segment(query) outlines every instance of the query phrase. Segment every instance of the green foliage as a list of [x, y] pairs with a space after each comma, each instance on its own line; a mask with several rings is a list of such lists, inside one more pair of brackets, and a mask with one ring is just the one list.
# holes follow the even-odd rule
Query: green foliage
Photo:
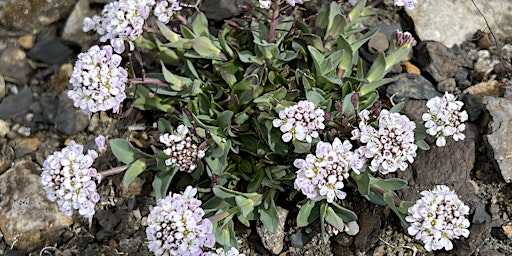
[[[134, 108], [155, 113], [162, 118], [158, 120], [158, 131], [172, 133], [172, 127], [182, 123], [192, 129], [197, 142], [204, 142], [206, 155], [190, 175], [181, 175], [177, 168], [164, 164], [167, 157], [162, 151], [162, 145], [152, 145], [153, 155], [135, 148], [125, 140], [111, 140], [110, 145], [117, 158], [130, 166], [123, 180], [125, 187], [147, 168], [156, 171], [153, 185], [157, 199], [166, 196], [175, 176], [180, 175], [180, 181], [194, 184], [201, 189], [206, 213], [213, 220], [217, 242], [226, 247], [237, 246], [234, 234], [234, 219], [249, 227], [251, 221], [260, 220], [268, 230], [274, 231], [278, 225], [277, 208], [282, 199], [291, 201], [301, 199], [293, 185], [296, 169], [293, 165], [293, 160], [313, 151], [318, 139], [309, 144], [295, 140], [290, 143], [282, 142], [280, 129], [274, 128], [272, 122], [281, 110], [300, 100], [308, 99], [328, 114], [325, 131], [340, 130], [340, 137], [350, 138], [350, 133], [342, 133], [347, 127], [341, 126], [345, 117], [352, 121], [357, 112], [371, 108], [378, 99], [377, 88], [395, 80], [386, 76], [392, 66], [400, 62], [409, 49], [396, 49], [382, 54], [366, 69], [358, 50], [377, 33], [377, 29], [363, 30], [361, 24], [375, 11], [366, 5], [366, 1], [360, 1], [349, 14], [345, 14], [339, 4], [333, 1], [322, 5], [313, 21], [295, 19], [292, 12], [283, 11], [280, 15], [273, 16], [273, 11], [248, 13], [253, 16], [247, 24], [238, 24], [233, 20], [215, 35], [210, 34], [206, 17], [201, 13], [179, 27], [180, 34], [175, 32], [162, 23], [157, 22], [160, 35], [148, 34], [147, 40], [140, 43], [144, 49], [155, 53], [161, 64], [162, 73], [148, 75], [161, 83], [139, 83], [135, 96]], [[323, 234], [327, 223], [343, 231], [345, 224], [357, 220], [355, 213], [334, 202], [304, 200], [297, 217], [297, 224], [301, 227], [320, 221]], [[373, 177], [367, 171], [359, 175], [351, 174], [350, 182], [369, 200], [380, 205], [390, 205], [395, 212], [402, 213], [402, 206], [394, 204], [397, 195], [393, 192], [406, 185], [403, 181], [395, 179], [384, 180]], [[328, 140], [333, 138], [325, 132], [320, 139]], [[340, 103], [342, 111], [334, 107], [335, 101]], [[418, 145], [422, 144], [423, 138], [418, 138]]]

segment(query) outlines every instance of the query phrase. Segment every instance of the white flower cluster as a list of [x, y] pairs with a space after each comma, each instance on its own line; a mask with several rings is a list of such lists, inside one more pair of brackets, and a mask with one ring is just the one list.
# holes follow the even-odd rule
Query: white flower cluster
[[287, 107], [279, 112], [279, 118], [273, 120], [273, 126], [280, 129], [283, 133], [282, 138], [283, 142], [288, 142], [293, 139], [304, 142], [311, 143], [313, 138], [318, 138], [319, 134], [318, 132], [325, 128], [324, 122], [325, 118], [324, 119], [325, 112], [321, 108], [315, 109], [314, 103], [307, 101], [300, 101], [295, 105]]
[[164, 23], [168, 23], [173, 16], [175, 12], [181, 10], [182, 8], [179, 3], [178, 0], [164, 0], [162, 1], [157, 1], [157, 2], [154, 8], [154, 14], [158, 19], [160, 21]]
[[[397, 6], [404, 6], [410, 10], [414, 9], [417, 2], [417, 0], [394, 0], [394, 4]], [[355, 5], [359, 1], [357, 0], [348, 0], [350, 4]]]
[[151, 12], [153, 7], [156, 7], [153, 11], [155, 16], [162, 22], [167, 23], [173, 15], [176, 10], [181, 10], [181, 6], [177, 0], [118, 0], [108, 4], [103, 8], [101, 16], [96, 15], [91, 18], [88, 17], [84, 19], [83, 32], [96, 31], [100, 36], [100, 42], [107, 42], [109, 39], [111, 45], [117, 53], [121, 53], [125, 51], [125, 43], [128, 43], [130, 52], [135, 48], [133, 42], [142, 34], [145, 23]]
[[469, 214], [469, 207], [462, 202], [454, 192], [444, 185], [438, 185], [434, 190], [421, 192], [422, 198], [416, 201], [414, 205], [408, 209], [408, 216], [406, 216], [406, 221], [412, 223], [408, 230], [409, 234], [419, 240], [423, 241], [425, 249], [428, 251], [444, 249], [449, 250], [453, 249], [452, 239], [457, 239], [461, 236], [468, 237], [470, 233], [468, 229], [470, 223], [466, 216]]
[[426, 105], [428, 108], [427, 113], [422, 114], [422, 118], [425, 123], [426, 130], [428, 135], [437, 136], [436, 144], [438, 147], [442, 147], [446, 145], [446, 137], [453, 136], [454, 141], [464, 140], [465, 136], [463, 133], [465, 126], [464, 122], [468, 120], [468, 116], [466, 111], [461, 111], [463, 104], [461, 101], [457, 101], [454, 95], [447, 92], [446, 91], [444, 97], [435, 97], [429, 100]]
[[[270, 9], [270, 8], [272, 1], [276, 1], [274, 0], [259, 0], [260, 7], [264, 9]], [[289, 5], [294, 6], [297, 4], [302, 4], [309, 0], [286, 0], [286, 1]]]
[[316, 155], [308, 154], [305, 159], [295, 159], [294, 166], [298, 168], [297, 175], [294, 184], [295, 189], [301, 190], [304, 195], [313, 200], [320, 200], [326, 197], [328, 202], [333, 202], [336, 198], [343, 199], [346, 197], [346, 193], [341, 190], [344, 187], [343, 180], [347, 179], [351, 170], [358, 174], [365, 169], [365, 159], [362, 151], [359, 150], [351, 151], [353, 145], [347, 140], [342, 143], [340, 139], [335, 138], [332, 144], [325, 142], [319, 142], [316, 147]]
[[72, 140], [69, 145], [61, 150], [47, 157], [43, 164], [41, 176], [42, 184], [49, 200], [53, 202], [57, 201], [60, 210], [71, 217], [74, 208], [79, 210], [79, 214], [91, 219], [95, 212], [95, 204], [99, 201], [100, 197], [96, 189], [101, 180], [101, 176], [95, 168], [91, 167], [98, 155], [96, 151], [90, 149], [86, 155], [83, 154], [83, 146]]
[[117, 114], [120, 110], [120, 105], [126, 97], [125, 90], [125, 85], [128, 79], [128, 74], [126, 70], [120, 66], [122, 57], [112, 52], [112, 46], [104, 46], [101, 48], [95, 44], [87, 52], [79, 54], [70, 79], [73, 89], [68, 92], [68, 97], [74, 101], [74, 106], [79, 108], [85, 113], [112, 110]]
[[414, 122], [409, 120], [406, 116], [398, 113], [392, 113], [387, 110], [382, 110], [379, 115], [378, 120], [378, 129], [374, 128], [370, 122], [370, 111], [364, 110], [359, 113], [360, 122], [359, 128], [352, 131], [352, 139], [356, 139], [365, 144], [361, 149], [363, 150], [365, 157], [371, 159], [369, 167], [371, 171], [386, 174], [391, 172], [395, 172], [399, 169], [403, 171], [408, 167], [408, 162], [412, 164], [416, 155], [417, 146], [414, 142], [414, 130], [416, 126]]
[[203, 219], [205, 213], [201, 206], [202, 202], [195, 197], [197, 193], [197, 189], [189, 186], [180, 194], [170, 192], [168, 196], [157, 201], [157, 205], [152, 209], [147, 219], [148, 226], [146, 229], [147, 239], [149, 240], [148, 249], [158, 256], [163, 255], [202, 255], [205, 251], [210, 251], [214, 246], [216, 241], [213, 232], [213, 225], [209, 219]]
[[232, 247], [229, 251], [226, 252], [223, 248], [218, 248], [212, 249], [212, 251], [205, 252], [200, 256], [245, 256], [245, 254], [239, 252], [236, 248]]
[[197, 167], [197, 161], [205, 156], [205, 152], [196, 145], [192, 140], [191, 136], [189, 136], [189, 129], [183, 125], [179, 125], [176, 130], [173, 134], [165, 133], [159, 137], [159, 141], [163, 143], [168, 147], [162, 151], [170, 158], [165, 160], [166, 165], [171, 166], [173, 165], [179, 167], [180, 171], [190, 172], [194, 171]]

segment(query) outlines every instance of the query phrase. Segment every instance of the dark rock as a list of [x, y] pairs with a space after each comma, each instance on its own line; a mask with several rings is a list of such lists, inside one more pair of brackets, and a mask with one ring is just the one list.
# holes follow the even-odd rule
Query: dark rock
[[21, 30], [31, 33], [36, 33], [43, 27], [53, 23], [66, 16], [74, 5], [75, 1], [63, 0], [42, 1], [40, 0], [2, 0], [0, 6], [0, 24], [9, 28]]
[[382, 230], [380, 226], [381, 226], [381, 216], [380, 212], [375, 213], [371, 213], [367, 210], [363, 212], [359, 218], [360, 224], [359, 222], [360, 230], [356, 236], [354, 242], [354, 247], [356, 251], [364, 253], [366, 252], [375, 245]]
[[348, 247], [352, 245], [354, 238], [354, 237], [349, 235], [345, 233], [340, 233], [340, 234], [334, 237], [334, 241], [338, 244], [345, 247]]
[[[433, 189], [435, 185], [444, 184], [455, 190], [462, 199], [471, 206], [478, 199], [475, 199], [475, 188], [470, 182], [470, 172], [473, 168], [475, 160], [475, 151], [476, 139], [480, 136], [476, 125], [467, 122], [465, 132], [466, 138], [462, 141], [456, 141], [448, 137], [446, 147], [439, 147], [435, 146], [435, 138], [431, 136], [426, 137], [426, 141], [432, 147], [427, 151], [418, 150], [416, 159], [405, 172], [398, 172], [398, 177], [407, 181], [409, 185], [398, 192], [399, 196], [404, 200], [415, 201], [420, 197], [419, 192], [428, 189]], [[404, 108], [404, 112], [413, 119], [413, 117], [420, 118], [422, 112], [420, 103], [414, 108]]]
[[77, 133], [85, 129], [89, 123], [89, 117], [80, 110], [74, 107], [72, 100], [67, 97], [67, 92], [63, 91], [57, 98], [49, 94], [42, 95], [39, 102], [43, 111], [42, 114], [45, 120], [55, 125], [58, 130], [68, 135], [72, 135]]
[[463, 107], [466, 111], [468, 115], [469, 119], [469, 121], [475, 121], [479, 117], [482, 112], [484, 106], [483, 106], [482, 102], [477, 99], [477, 97], [471, 94], [461, 94], [460, 96], [460, 100], [464, 103], [464, 107]]
[[221, 21], [238, 15], [241, 13], [241, 9], [239, 8], [239, 4], [243, 4], [244, 0], [205, 0], [200, 7], [200, 10], [205, 14], [207, 18], [216, 21]]
[[471, 67], [471, 64], [466, 56], [457, 56], [452, 49], [448, 48], [441, 43], [436, 41], [425, 41], [418, 44], [414, 49], [414, 55], [413, 62], [417, 63], [420, 69], [428, 73], [437, 82], [439, 82], [454, 77], [458, 73], [464, 71], [464, 67]]
[[58, 38], [47, 35], [44, 33], [40, 33], [38, 36], [34, 45], [27, 53], [27, 57], [37, 61], [49, 64], [62, 64], [67, 57], [72, 53], [71, 49], [67, 46]]
[[6, 81], [18, 84], [25, 84], [27, 81], [28, 74], [32, 71], [27, 61], [25, 52], [23, 50], [13, 47], [8, 47], [1, 52], [0, 57], [0, 73]]
[[15, 95], [10, 95], [4, 98], [0, 105], [0, 119], [8, 120], [11, 118], [20, 117], [24, 114], [28, 112], [30, 107], [33, 103], [33, 99], [32, 92], [29, 88], [24, 88], [22, 91]]
[[397, 80], [389, 85], [386, 90], [387, 97], [393, 97], [393, 101], [396, 103], [406, 100], [410, 98], [415, 99], [430, 99], [437, 96], [442, 96], [442, 94], [436, 90], [430, 81], [423, 77], [423, 76], [411, 73], [406, 73], [398, 75]]
[[301, 231], [299, 231], [290, 235], [289, 238], [290, 242], [292, 247], [298, 248], [302, 248], [303, 247], [310, 241], [313, 236], [306, 234]]

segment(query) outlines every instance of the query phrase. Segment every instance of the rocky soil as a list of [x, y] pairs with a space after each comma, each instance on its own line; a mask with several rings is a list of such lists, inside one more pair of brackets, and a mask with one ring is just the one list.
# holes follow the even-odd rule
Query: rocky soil
[[[391, 104], [406, 100], [404, 111], [411, 119], [418, 120], [425, 109], [425, 101], [446, 91], [456, 94], [464, 103], [470, 118], [463, 141], [448, 140], [447, 146], [420, 152], [413, 165], [396, 176], [408, 181], [409, 186], [399, 192], [404, 200], [417, 200], [419, 191], [444, 183], [453, 188], [471, 208], [471, 234], [469, 238], [456, 241], [455, 250], [448, 252], [426, 253], [419, 242], [408, 236], [390, 209], [368, 203], [354, 191], [346, 191], [353, 198], [344, 203], [359, 215], [360, 233], [353, 237], [343, 234], [334, 237], [327, 243], [321, 243], [317, 227], [295, 228], [296, 206], [281, 206], [283, 231], [273, 235], [256, 226], [252, 229], [237, 226], [241, 250], [248, 255], [417, 255], [512, 255], [512, 187], [507, 183], [512, 182], [512, 84], [511, 80], [512, 32], [510, 17], [506, 15], [512, 8], [509, 0], [477, 1], [477, 7], [470, 1], [452, 6], [442, 6], [445, 0], [419, 0], [417, 10], [407, 11], [393, 6], [393, 0], [375, 1], [381, 12], [367, 22], [366, 27], [379, 26], [381, 35], [375, 37], [361, 50], [361, 55], [370, 63], [376, 54], [387, 49], [387, 39], [395, 28], [412, 31], [420, 41], [409, 60], [393, 70], [392, 75], [400, 78], [381, 90], [384, 102]], [[100, 184], [101, 202], [91, 223], [77, 215], [70, 217], [61, 214], [55, 205], [47, 200], [39, 180], [42, 164], [46, 157], [73, 140], [92, 148], [96, 135], [103, 134], [110, 138], [125, 138], [141, 147], [147, 144], [151, 124], [119, 117], [110, 113], [85, 115], [73, 107], [66, 95], [68, 81], [75, 56], [93, 44], [95, 37], [81, 32], [81, 19], [99, 10], [104, 0], [66, 1], [0, 0], [0, 255], [151, 255], [145, 243], [146, 217], [155, 201], [151, 189], [152, 173], [144, 173], [127, 188], [122, 187], [122, 174], [108, 177]], [[236, 0], [206, 0], [202, 7], [213, 21], [237, 15]], [[118, 165], [114, 157], [107, 152], [96, 161], [97, 170], [105, 170]], [[450, 10], [451, 20], [445, 21], [446, 10]], [[315, 0], [305, 6], [313, 9]], [[485, 24], [491, 25], [492, 34]], [[447, 26], [457, 29], [448, 31]]]

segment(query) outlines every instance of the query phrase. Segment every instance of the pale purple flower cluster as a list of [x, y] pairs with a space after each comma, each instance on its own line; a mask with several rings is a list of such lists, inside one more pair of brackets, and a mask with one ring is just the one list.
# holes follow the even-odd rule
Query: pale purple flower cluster
[[397, 6], [404, 6], [408, 9], [410, 10], [414, 9], [417, 2], [417, 0], [394, 0], [394, 4]]
[[158, 19], [160, 21], [164, 23], [168, 23], [173, 16], [175, 12], [181, 10], [182, 8], [179, 3], [178, 0], [160, 0], [162, 1], [157, 1], [157, 2], [154, 8], [154, 14]]
[[283, 133], [282, 138], [283, 142], [288, 142], [292, 139], [309, 143], [311, 143], [313, 138], [318, 138], [319, 132], [325, 128], [324, 122], [325, 118], [324, 119], [325, 112], [320, 108], [315, 109], [314, 103], [307, 101], [300, 101], [295, 105], [287, 107], [279, 112], [279, 118], [273, 120], [273, 126], [280, 129]]
[[104, 46], [101, 48], [95, 44], [87, 52], [79, 54], [70, 79], [73, 89], [68, 92], [68, 97], [74, 101], [74, 106], [79, 108], [85, 113], [102, 111], [106, 111], [112, 109], [114, 113], [119, 113], [120, 109], [120, 105], [126, 97], [125, 90], [125, 85], [128, 79], [128, 72], [122, 67], [120, 67], [122, 57], [114, 53], [111, 46]]
[[320, 200], [326, 197], [328, 202], [333, 202], [336, 198], [343, 199], [346, 197], [346, 193], [341, 190], [344, 186], [343, 181], [348, 178], [351, 170], [358, 174], [364, 170], [365, 166], [365, 159], [362, 151], [358, 149], [352, 152], [352, 144], [347, 140], [342, 143], [340, 139], [335, 138], [332, 144], [327, 142], [319, 142], [316, 147], [315, 155], [309, 153], [305, 159], [296, 159], [293, 165], [299, 169], [296, 173], [296, 178], [294, 184], [295, 189], [301, 190], [304, 195], [313, 200]]
[[[271, 6], [272, 1], [276, 1], [274, 0], [259, 0], [260, 8], [267, 9], [269, 9]], [[286, 1], [289, 5], [294, 6], [297, 4], [302, 4], [309, 0], [286, 0]]]
[[96, 151], [89, 149], [87, 154], [83, 155], [83, 146], [72, 140], [69, 145], [61, 150], [47, 157], [43, 164], [41, 176], [42, 184], [49, 200], [53, 202], [57, 202], [59, 209], [67, 215], [71, 216], [74, 208], [78, 210], [80, 214], [91, 219], [95, 212], [94, 208], [100, 197], [97, 191], [97, 184], [99, 184], [102, 178], [95, 168], [91, 167], [98, 155]]
[[170, 158], [165, 160], [166, 165], [170, 166], [174, 166], [178, 167], [181, 171], [190, 172], [194, 171], [197, 167], [197, 161], [205, 156], [205, 152], [201, 149], [193, 142], [192, 138], [189, 134], [189, 129], [183, 125], [179, 125], [176, 130], [173, 134], [165, 133], [160, 136], [159, 141], [168, 147], [162, 151]]
[[412, 223], [408, 230], [409, 234], [419, 240], [423, 241], [425, 249], [428, 251], [444, 249], [449, 250], [453, 249], [452, 239], [457, 239], [461, 236], [468, 237], [470, 233], [468, 229], [470, 223], [466, 216], [469, 214], [469, 207], [462, 202], [454, 192], [444, 185], [438, 185], [434, 190], [421, 192], [422, 198], [416, 201], [414, 205], [408, 209], [408, 216], [406, 216], [406, 221]]
[[466, 111], [461, 111], [463, 104], [461, 101], [457, 101], [454, 95], [447, 92], [446, 91], [444, 97], [435, 97], [429, 100], [426, 105], [428, 108], [427, 113], [422, 114], [422, 118], [425, 123], [427, 134], [437, 137], [436, 144], [438, 147], [442, 147], [446, 145], [446, 137], [453, 136], [454, 141], [464, 140], [465, 136], [463, 133], [465, 126], [464, 122], [468, 120], [468, 116]]
[[229, 251], [225, 251], [223, 248], [219, 248], [211, 249], [211, 251], [205, 252], [200, 256], [245, 256], [245, 254], [239, 252], [236, 248], [232, 247]]
[[199, 199], [195, 198], [198, 190], [189, 186], [180, 194], [170, 192], [168, 196], [157, 201], [157, 205], [152, 209], [147, 219], [148, 226], [146, 229], [147, 238], [149, 241], [148, 248], [156, 255], [201, 255], [206, 251], [211, 251], [215, 244], [215, 237], [213, 233], [213, 225], [209, 219], [203, 219], [205, 214], [204, 210], [200, 207], [202, 203]]
[[397, 30], [394, 31], [394, 36], [395, 44], [396, 48], [407, 48], [411, 47], [416, 46], [417, 42], [410, 32], [402, 32], [397, 29]]
[[111, 45], [117, 53], [121, 53], [125, 51], [125, 42], [129, 44], [130, 50], [131, 52], [134, 48], [133, 41], [142, 34], [144, 24], [150, 13], [152, 8], [155, 4], [155, 0], [119, 0], [110, 3], [104, 6], [101, 16], [96, 15], [91, 18], [88, 17], [84, 19], [83, 31], [86, 32], [94, 30], [101, 36], [99, 41], [106, 42], [109, 40]]
[[405, 116], [398, 113], [392, 113], [387, 110], [382, 110], [377, 118], [378, 124], [377, 130], [371, 125], [370, 114], [369, 110], [364, 110], [359, 113], [360, 122], [359, 127], [352, 131], [352, 139], [356, 139], [365, 145], [360, 148], [364, 153], [365, 157], [371, 159], [369, 167], [371, 171], [386, 174], [391, 172], [395, 172], [399, 169], [403, 171], [408, 167], [408, 162], [412, 164], [416, 155], [417, 146], [414, 142], [414, 135], [415, 123]]

